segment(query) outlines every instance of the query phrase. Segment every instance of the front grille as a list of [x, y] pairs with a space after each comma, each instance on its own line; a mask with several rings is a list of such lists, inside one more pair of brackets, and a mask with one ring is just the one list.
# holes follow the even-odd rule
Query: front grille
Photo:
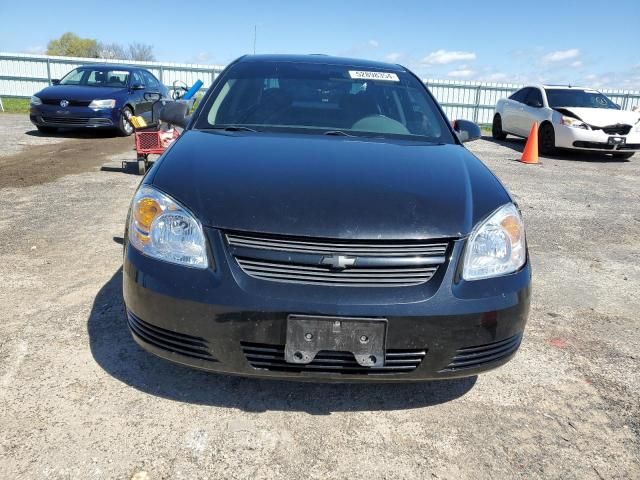
[[443, 372], [477, 368], [489, 363], [495, 362], [503, 359], [515, 352], [519, 347], [523, 336], [519, 334], [503, 340], [483, 345], [468, 347], [457, 350], [451, 362], [445, 369], [441, 370]]
[[621, 150], [640, 150], [640, 144], [626, 144], [618, 145], [616, 149], [615, 146], [604, 143], [596, 142], [576, 141], [572, 143], [574, 147], [582, 148], [586, 148], [616, 151]]
[[77, 117], [47, 116], [43, 116], [42, 119], [45, 123], [68, 124], [71, 125], [84, 125], [89, 122], [89, 118]]
[[610, 135], [627, 135], [630, 131], [632, 127], [631, 125], [619, 124], [608, 126], [602, 128], [603, 132]]
[[45, 123], [55, 124], [72, 125], [103, 125], [108, 126], [112, 125], [112, 121], [107, 118], [95, 118], [56, 116], [42, 116], [42, 121]]
[[420, 268], [403, 268], [399, 269], [389, 268], [380, 269], [362, 268], [351, 268], [340, 271], [334, 271], [329, 268], [315, 267], [263, 261], [250, 260], [237, 258], [238, 263], [245, 273], [253, 277], [268, 280], [285, 282], [340, 286], [409, 286], [418, 285], [427, 281], [437, 272], [437, 266]]
[[[360, 287], [402, 287], [419, 285], [430, 280], [445, 262], [449, 243], [441, 241], [432, 242], [424, 241], [361, 241], [333, 240], [248, 234], [227, 233], [226, 238], [232, 254], [243, 272], [254, 278], [270, 281], [314, 285]], [[338, 265], [332, 264], [338, 257], [349, 260], [349, 265]]]
[[161, 349], [182, 355], [203, 360], [212, 361], [217, 361], [210, 352], [208, 342], [203, 338], [175, 332], [152, 325], [142, 320], [130, 312], [127, 312], [128, 324], [133, 333], [146, 342]]
[[640, 144], [623, 144], [625, 145], [620, 145], [618, 148], [618, 150], [640, 150]]
[[376, 375], [409, 373], [414, 370], [420, 365], [426, 354], [427, 350], [400, 350], [388, 349], [385, 353], [385, 365], [377, 368], [363, 367], [357, 363], [352, 353], [348, 352], [323, 351], [318, 353], [311, 363], [304, 365], [287, 363], [284, 358], [284, 346], [242, 342], [241, 347], [248, 362], [254, 368], [280, 372], [294, 372], [331, 373], [355, 375]]
[[[76, 106], [87, 107], [92, 102], [88, 101], [68, 100], [68, 106]], [[42, 99], [42, 103], [48, 105], [55, 105], [60, 106], [60, 102], [64, 99]]]

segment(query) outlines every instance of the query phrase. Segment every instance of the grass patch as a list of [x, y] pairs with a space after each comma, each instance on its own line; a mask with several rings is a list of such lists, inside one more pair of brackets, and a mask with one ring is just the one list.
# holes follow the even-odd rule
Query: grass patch
[[2, 103], [4, 107], [4, 111], [7, 113], [28, 113], [29, 109], [29, 98], [18, 98], [2, 97]]
[[480, 127], [482, 132], [485, 133], [491, 133], [492, 129], [492, 125], [490, 124], [479, 124]]

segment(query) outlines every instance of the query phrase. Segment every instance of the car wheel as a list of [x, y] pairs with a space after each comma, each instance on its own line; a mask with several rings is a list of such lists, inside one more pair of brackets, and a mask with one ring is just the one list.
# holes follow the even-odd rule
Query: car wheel
[[52, 134], [57, 132], [58, 129], [55, 127], [40, 126], [36, 126], [37, 130], [42, 133]]
[[492, 137], [497, 140], [502, 140], [506, 139], [507, 135], [502, 129], [502, 124], [501, 117], [498, 113], [494, 117], [492, 125]]
[[543, 154], [549, 155], [554, 153], [556, 149], [555, 142], [555, 133], [552, 125], [548, 123], [545, 123], [540, 126], [538, 134], [539, 136], [539, 152]]
[[625, 152], [623, 153], [614, 153], [613, 156], [614, 159], [619, 159], [624, 160], [622, 159], [627, 159], [631, 158], [634, 154], [634, 152]]
[[122, 109], [119, 120], [118, 130], [121, 136], [130, 136], [134, 132], [134, 128], [128, 120], [129, 116], [133, 115], [132, 111], [128, 106]]

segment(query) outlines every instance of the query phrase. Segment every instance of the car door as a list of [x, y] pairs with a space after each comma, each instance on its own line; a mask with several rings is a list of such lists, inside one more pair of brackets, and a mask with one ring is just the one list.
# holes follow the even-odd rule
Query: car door
[[529, 91], [517, 116], [516, 123], [523, 136], [528, 136], [532, 125], [537, 122], [538, 124], [544, 120], [545, 113], [542, 93], [539, 88], [533, 87], [528, 89]]
[[145, 100], [145, 114], [143, 115], [148, 123], [159, 120], [157, 118], [153, 118], [152, 109], [155, 102], [160, 98], [164, 96], [162, 87], [159, 81], [151, 73], [146, 70], [139, 70], [140, 73], [144, 79], [145, 88], [144, 92]]
[[522, 131], [518, 122], [522, 109], [524, 106], [523, 102], [528, 95], [530, 89], [527, 87], [516, 92], [505, 101], [502, 116], [502, 127], [504, 131], [517, 135], [523, 135]]
[[150, 119], [151, 101], [145, 97], [146, 86], [145, 81], [139, 70], [133, 70], [132, 73], [130, 87], [130, 92], [129, 101], [134, 106], [135, 115], [142, 116], [148, 123]]

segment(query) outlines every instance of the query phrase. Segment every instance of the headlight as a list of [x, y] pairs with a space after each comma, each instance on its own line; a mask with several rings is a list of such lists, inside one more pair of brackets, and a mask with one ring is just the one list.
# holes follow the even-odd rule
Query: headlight
[[93, 100], [89, 105], [89, 108], [93, 108], [97, 109], [104, 108], [114, 108], [116, 104], [116, 100], [114, 99], [95, 99], [97, 100]]
[[204, 269], [208, 266], [205, 237], [200, 222], [188, 211], [168, 196], [150, 187], [145, 185], [136, 192], [132, 203], [128, 236], [131, 245], [147, 256], [182, 265]]
[[526, 260], [526, 243], [524, 225], [520, 214], [514, 204], [506, 204], [500, 208], [487, 219], [475, 227], [467, 242], [464, 259], [463, 276], [464, 280], [475, 280], [497, 276], [515, 272], [523, 266]]
[[41, 105], [42, 105], [42, 101], [39, 97], [35, 96], [31, 96], [30, 101], [30, 105], [34, 106]]
[[561, 124], [564, 125], [571, 127], [576, 128], [588, 129], [588, 126], [583, 122], [575, 118], [566, 116], [562, 116], [561, 119]]

